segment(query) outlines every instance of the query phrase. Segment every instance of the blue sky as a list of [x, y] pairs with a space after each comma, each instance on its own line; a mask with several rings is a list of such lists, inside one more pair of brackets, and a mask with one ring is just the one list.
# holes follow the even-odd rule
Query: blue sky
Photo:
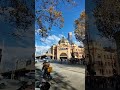
[[[79, 17], [81, 12], [85, 10], [85, 0], [77, 0], [80, 1], [76, 4], [79, 4], [75, 7], [61, 7], [61, 10], [63, 14], [64, 20], [64, 27], [61, 29], [60, 29], [57, 27], [53, 27], [50, 33], [52, 34], [45, 40], [43, 40], [43, 39], [39, 37], [40, 36], [36, 34], [35, 37], [36, 38], [35, 41], [36, 46], [37, 50], [36, 49], [37, 53], [42, 54], [40, 53], [44, 53], [42, 52], [45, 51], [51, 46], [54, 44], [58, 44], [57, 43], [62, 36], [66, 37], [67, 39], [68, 35], [68, 32], [74, 32], [74, 19], [75, 20]], [[79, 45], [82, 43], [78, 42], [77, 42], [74, 36], [74, 33], [73, 34], [73, 39], [74, 43], [75, 43]], [[39, 41], [42, 39], [44, 42]], [[37, 31], [37, 28], [36, 29]]]

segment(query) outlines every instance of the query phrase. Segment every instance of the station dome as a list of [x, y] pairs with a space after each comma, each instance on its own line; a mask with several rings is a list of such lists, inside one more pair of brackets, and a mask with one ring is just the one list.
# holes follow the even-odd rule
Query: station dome
[[63, 39], [59, 40], [59, 44], [64, 43], [69, 43], [69, 41], [63, 37], [61, 38]]

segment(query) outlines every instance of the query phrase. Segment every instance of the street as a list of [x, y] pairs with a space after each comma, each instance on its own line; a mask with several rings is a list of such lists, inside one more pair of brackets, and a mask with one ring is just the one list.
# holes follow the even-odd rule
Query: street
[[[51, 86], [50, 90], [85, 90], [85, 70], [84, 66], [79, 66], [63, 64], [55, 63], [51, 63], [51, 65], [53, 68], [53, 72], [51, 74], [53, 78], [54, 79], [50, 81], [51, 85]], [[35, 66], [36, 66], [36, 78], [39, 78], [40, 76], [40, 70], [42, 67], [42, 62], [37, 62]]]

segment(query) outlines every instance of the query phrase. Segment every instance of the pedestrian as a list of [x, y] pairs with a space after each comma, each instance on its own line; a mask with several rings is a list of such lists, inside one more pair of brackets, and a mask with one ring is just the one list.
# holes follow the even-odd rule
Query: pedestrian
[[47, 74], [48, 78], [52, 79], [51, 75], [49, 74], [52, 72], [52, 68], [49, 63], [47, 69]]
[[46, 78], [47, 70], [47, 66], [48, 68], [47, 64], [48, 66], [47, 61], [45, 61], [44, 63], [43, 61], [42, 73], [42, 77], [45, 78]]

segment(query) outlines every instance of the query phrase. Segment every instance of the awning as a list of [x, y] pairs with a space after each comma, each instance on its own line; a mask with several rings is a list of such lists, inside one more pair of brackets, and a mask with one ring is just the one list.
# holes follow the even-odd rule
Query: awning
[[49, 54], [45, 54], [41, 56], [52, 56], [54, 55], [47, 53]]

